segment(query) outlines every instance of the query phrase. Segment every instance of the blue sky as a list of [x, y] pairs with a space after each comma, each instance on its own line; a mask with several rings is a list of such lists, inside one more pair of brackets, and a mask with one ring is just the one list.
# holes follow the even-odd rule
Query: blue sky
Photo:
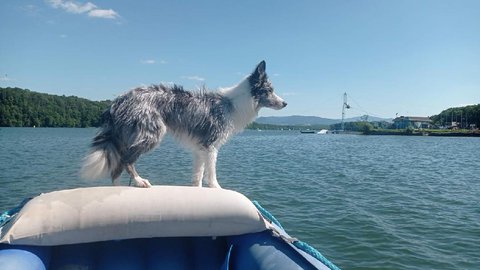
[[204, 85], [211, 89], [232, 86], [253, 70], [258, 61], [266, 60], [268, 72], [277, 92], [290, 104], [282, 111], [261, 110], [261, 116], [308, 115], [340, 119], [343, 93], [347, 91], [352, 109], [346, 113], [348, 117], [366, 114], [382, 117], [393, 117], [397, 114], [402, 115], [431, 116], [449, 107], [480, 103], [480, 1], [435, 0], [389, 1], [225, 1], [124, 1], [100, 0], [84, 1], [48, 0], [29, 1], [1, 0], [0, 5], [0, 87], [17, 86], [35, 91], [63, 95], [74, 95], [95, 100], [111, 99], [133, 87], [163, 82], [176, 82], [191, 90]]

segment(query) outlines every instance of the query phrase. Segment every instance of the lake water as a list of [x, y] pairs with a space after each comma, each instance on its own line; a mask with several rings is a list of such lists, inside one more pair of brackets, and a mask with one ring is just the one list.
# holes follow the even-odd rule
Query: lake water
[[[220, 150], [217, 168], [219, 181], [222, 187], [239, 191], [251, 199], [256, 200], [277, 217], [290, 234], [312, 245], [343, 269], [480, 269], [480, 138], [459, 138], [302, 134], [292, 131], [247, 131], [234, 137]], [[109, 180], [95, 181], [80, 180], [78, 173], [81, 161], [97, 129], [64, 129], [0, 128], [0, 212], [14, 207], [24, 198], [59, 189], [91, 186], [110, 185]], [[191, 154], [178, 146], [168, 136], [160, 147], [140, 158], [137, 168], [140, 174], [156, 185], [189, 185], [191, 174]], [[124, 175], [121, 182], [128, 185], [128, 178]]]

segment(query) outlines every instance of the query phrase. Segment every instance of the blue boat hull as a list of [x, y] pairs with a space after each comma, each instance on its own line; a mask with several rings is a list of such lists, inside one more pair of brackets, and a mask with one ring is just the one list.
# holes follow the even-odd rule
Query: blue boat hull
[[320, 269], [313, 265], [289, 245], [280, 239], [272, 236], [268, 230], [263, 232], [243, 235], [212, 238], [213, 237], [194, 237], [135, 239], [54, 246], [28, 246], [0, 244], [0, 269], [7, 270], [74, 269], [115, 269], [119, 270], [150, 269], [173, 269], [177, 270], [186, 269], [286, 269]]

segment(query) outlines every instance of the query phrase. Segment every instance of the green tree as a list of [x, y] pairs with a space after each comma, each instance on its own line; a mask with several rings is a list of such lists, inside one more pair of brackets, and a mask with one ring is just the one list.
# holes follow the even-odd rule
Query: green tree
[[476, 125], [477, 128], [480, 127], [480, 104], [475, 105], [471, 105], [462, 107], [456, 107], [447, 109], [443, 111], [439, 114], [431, 117], [433, 123], [439, 126], [450, 126], [452, 122], [458, 123], [461, 128], [469, 128], [471, 124]]
[[16, 88], [0, 88], [0, 127], [29, 127], [33, 126], [52, 127], [84, 127], [99, 126], [101, 113], [110, 105], [111, 101], [93, 101], [73, 96], [68, 97], [38, 93], [24, 89]]

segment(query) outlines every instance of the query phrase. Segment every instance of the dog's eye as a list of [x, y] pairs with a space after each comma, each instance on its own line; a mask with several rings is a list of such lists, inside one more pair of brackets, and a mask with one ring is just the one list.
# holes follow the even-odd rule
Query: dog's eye
[[265, 88], [261, 90], [264, 90], [262, 91], [264, 95], [268, 95], [272, 93], [271, 89], [269, 88]]

